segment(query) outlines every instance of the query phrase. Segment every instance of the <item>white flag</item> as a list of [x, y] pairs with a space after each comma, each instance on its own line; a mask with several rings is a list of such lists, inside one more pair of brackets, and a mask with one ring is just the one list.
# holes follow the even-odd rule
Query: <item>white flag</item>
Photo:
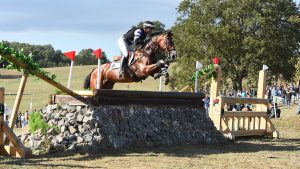
[[201, 69], [203, 66], [199, 61], [196, 61], [196, 70]]
[[261, 70], [265, 70], [264, 71], [269, 69], [270, 68], [266, 65], [263, 65], [263, 69]]

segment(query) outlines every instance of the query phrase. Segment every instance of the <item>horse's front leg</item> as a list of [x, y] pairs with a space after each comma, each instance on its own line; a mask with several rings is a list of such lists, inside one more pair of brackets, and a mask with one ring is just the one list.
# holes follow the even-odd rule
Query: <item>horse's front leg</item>
[[158, 63], [145, 66], [145, 67], [141, 69], [143, 70], [141, 70], [144, 75], [149, 75], [151, 74], [159, 68], [163, 67], [165, 64], [163, 61], [159, 61]]

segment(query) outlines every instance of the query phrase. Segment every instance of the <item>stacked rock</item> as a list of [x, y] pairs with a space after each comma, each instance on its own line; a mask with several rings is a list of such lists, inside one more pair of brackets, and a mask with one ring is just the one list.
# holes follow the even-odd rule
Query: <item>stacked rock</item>
[[134, 147], [149, 147], [167, 145], [177, 145], [190, 143], [194, 144], [203, 143], [224, 143], [225, 140], [222, 134], [217, 131], [209, 117], [205, 113], [205, 109], [176, 106], [158, 106], [128, 105], [117, 105], [119, 106], [106, 105], [97, 107], [85, 106], [71, 106], [66, 104], [60, 105], [49, 105], [42, 110], [43, 117], [48, 124], [58, 126], [61, 132], [57, 135], [51, 134], [54, 132], [48, 132], [47, 138], [51, 140], [51, 149], [61, 151], [69, 150], [73, 151], [94, 152], [105, 149], [118, 149]]

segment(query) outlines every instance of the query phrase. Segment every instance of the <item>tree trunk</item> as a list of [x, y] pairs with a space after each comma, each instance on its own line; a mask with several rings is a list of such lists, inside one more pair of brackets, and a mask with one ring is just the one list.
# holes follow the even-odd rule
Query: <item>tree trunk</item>
[[244, 73], [245, 72], [241, 71], [232, 79], [233, 83], [233, 88], [235, 91], [240, 90], [242, 90], [242, 82], [245, 76], [244, 77]]

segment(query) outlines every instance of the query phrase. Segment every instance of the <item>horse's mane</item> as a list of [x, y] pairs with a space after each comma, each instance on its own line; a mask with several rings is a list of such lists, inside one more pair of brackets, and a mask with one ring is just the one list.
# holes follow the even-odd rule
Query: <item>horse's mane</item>
[[150, 36], [151, 38], [159, 35], [162, 34], [166, 33], [166, 31], [162, 30], [157, 30], [159, 31], [155, 31], [150, 34]]

